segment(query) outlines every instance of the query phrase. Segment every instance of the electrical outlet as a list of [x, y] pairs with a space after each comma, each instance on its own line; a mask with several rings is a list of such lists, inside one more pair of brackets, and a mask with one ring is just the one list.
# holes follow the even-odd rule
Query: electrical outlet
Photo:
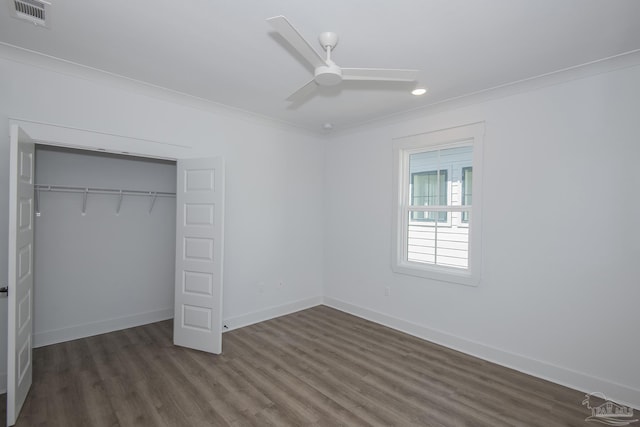
[[388, 297], [389, 295], [390, 297], [390, 287], [385, 287], [384, 291], [384, 295]]
[[283, 281], [279, 281], [278, 286], [279, 289], [282, 289], [284, 287], [284, 283]]

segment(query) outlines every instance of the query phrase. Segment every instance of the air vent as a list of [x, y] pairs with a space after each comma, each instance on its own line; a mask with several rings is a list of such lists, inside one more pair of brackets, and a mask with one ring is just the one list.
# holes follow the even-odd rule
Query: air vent
[[47, 8], [51, 3], [35, 0], [11, 0], [14, 6], [15, 14], [17, 18], [26, 20], [37, 25], [48, 27], [46, 19], [47, 15]]

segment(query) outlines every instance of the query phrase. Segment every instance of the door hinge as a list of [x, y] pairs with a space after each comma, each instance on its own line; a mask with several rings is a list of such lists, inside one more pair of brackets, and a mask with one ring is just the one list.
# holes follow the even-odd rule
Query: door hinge
[[8, 295], [8, 287], [1, 287], [0, 290], [0, 294], [4, 294]]

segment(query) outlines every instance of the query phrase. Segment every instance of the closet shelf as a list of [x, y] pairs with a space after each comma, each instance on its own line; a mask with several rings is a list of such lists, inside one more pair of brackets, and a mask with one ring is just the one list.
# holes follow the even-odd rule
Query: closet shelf
[[71, 186], [51, 185], [39, 184], [35, 184], [33, 189], [43, 191], [65, 192], [78, 193], [101, 194], [136, 196], [146, 196], [169, 197], [175, 197], [176, 193], [174, 192], [165, 192], [153, 191], [135, 190], [117, 189], [107, 188], [87, 187]]
[[119, 196], [118, 202], [115, 214], [119, 214], [122, 204], [123, 196], [143, 196], [150, 197], [151, 200], [148, 212], [151, 213], [155, 204], [157, 197], [175, 197], [177, 193], [171, 192], [148, 191], [140, 190], [131, 190], [107, 188], [68, 186], [40, 184], [34, 184], [35, 196], [35, 208], [36, 216], [40, 216], [39, 201], [39, 196], [42, 191], [53, 192], [82, 193], [82, 215], [86, 213], [87, 198], [88, 194], [102, 194]]

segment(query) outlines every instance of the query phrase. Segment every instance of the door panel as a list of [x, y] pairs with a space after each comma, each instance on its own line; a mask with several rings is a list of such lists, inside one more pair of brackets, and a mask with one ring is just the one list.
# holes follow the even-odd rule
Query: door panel
[[222, 158], [181, 160], [177, 161], [177, 183], [176, 202], [177, 206], [176, 227], [176, 269], [174, 327], [174, 344], [218, 354], [222, 352], [222, 308], [224, 188], [224, 167]]
[[14, 425], [17, 419], [32, 382], [32, 336], [33, 252], [34, 186], [34, 144], [17, 125], [12, 125], [10, 137], [10, 187], [9, 260], [8, 326], [7, 403], [7, 425]]

